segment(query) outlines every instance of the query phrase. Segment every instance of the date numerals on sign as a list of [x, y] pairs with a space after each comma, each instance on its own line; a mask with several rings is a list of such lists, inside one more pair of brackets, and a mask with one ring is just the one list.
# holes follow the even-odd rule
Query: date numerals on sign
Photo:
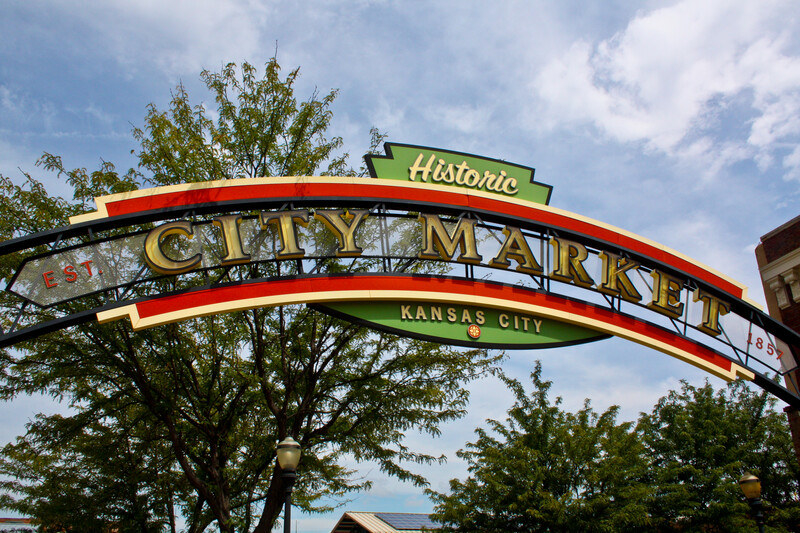
[[768, 355], [776, 355], [776, 358], [780, 360], [784, 353], [784, 352], [778, 349], [776, 346], [760, 337], [756, 337], [754, 341], [753, 337], [751, 332], [748, 336], [748, 345], [754, 345], [756, 349], [761, 350], [766, 350]]

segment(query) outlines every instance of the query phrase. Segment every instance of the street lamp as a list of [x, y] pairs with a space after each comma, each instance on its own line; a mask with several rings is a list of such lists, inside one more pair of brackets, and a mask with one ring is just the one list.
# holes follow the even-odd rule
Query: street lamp
[[282, 471], [281, 475], [285, 483], [286, 491], [284, 513], [284, 533], [290, 533], [291, 507], [291, 494], [293, 485], [296, 479], [296, 469], [299, 463], [301, 452], [301, 445], [291, 437], [287, 437], [277, 445], [277, 455], [278, 463]]
[[761, 484], [759, 478], [747, 472], [739, 481], [739, 485], [747, 500], [753, 512], [754, 517], [758, 526], [760, 533], [764, 533], [764, 517], [762, 511], [762, 502], [760, 498], [761, 494]]

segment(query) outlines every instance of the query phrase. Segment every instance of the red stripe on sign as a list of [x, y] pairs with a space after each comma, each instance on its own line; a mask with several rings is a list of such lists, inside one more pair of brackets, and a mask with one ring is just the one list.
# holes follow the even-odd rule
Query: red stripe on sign
[[726, 372], [731, 372], [731, 362], [715, 352], [696, 342], [660, 327], [642, 321], [630, 315], [623, 315], [589, 303], [567, 299], [551, 294], [541, 293], [520, 287], [466, 280], [419, 276], [365, 275], [305, 278], [250, 283], [200, 290], [156, 298], [136, 304], [139, 317], [145, 319], [180, 311], [189, 311], [207, 306], [229, 304], [232, 309], [235, 303], [257, 298], [301, 295], [307, 295], [307, 302], [321, 301], [332, 293], [358, 291], [404, 291], [402, 299], [429, 299], [432, 294], [460, 296], [476, 296], [504, 301], [509, 304], [507, 309], [515, 309], [515, 304], [525, 304], [534, 305], [598, 321], [607, 325], [663, 343], [698, 357]]
[[455, 191], [451, 193], [423, 189], [374, 184], [365, 179], [363, 184], [354, 185], [345, 181], [340, 184], [322, 183], [284, 183], [226, 186], [159, 193], [157, 191], [150, 195], [106, 202], [106, 206], [109, 216], [117, 216], [175, 207], [189, 207], [205, 204], [244, 200], [267, 200], [301, 198], [342, 198], [383, 200], [392, 199], [404, 201], [435, 203], [463, 207], [468, 207], [468, 196], [464, 193]]

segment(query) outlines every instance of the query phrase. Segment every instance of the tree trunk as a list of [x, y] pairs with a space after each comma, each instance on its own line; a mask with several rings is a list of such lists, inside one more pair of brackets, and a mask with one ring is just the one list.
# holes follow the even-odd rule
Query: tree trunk
[[258, 523], [252, 533], [269, 533], [280, 515], [285, 501], [285, 495], [286, 485], [284, 480], [280, 474], [280, 468], [274, 467], [263, 511]]

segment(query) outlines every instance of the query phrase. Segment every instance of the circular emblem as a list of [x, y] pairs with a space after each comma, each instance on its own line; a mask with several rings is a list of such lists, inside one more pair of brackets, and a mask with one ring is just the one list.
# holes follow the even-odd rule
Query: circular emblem
[[478, 339], [479, 338], [481, 334], [481, 330], [479, 326], [475, 324], [470, 324], [467, 329], [468, 336], [474, 339]]

